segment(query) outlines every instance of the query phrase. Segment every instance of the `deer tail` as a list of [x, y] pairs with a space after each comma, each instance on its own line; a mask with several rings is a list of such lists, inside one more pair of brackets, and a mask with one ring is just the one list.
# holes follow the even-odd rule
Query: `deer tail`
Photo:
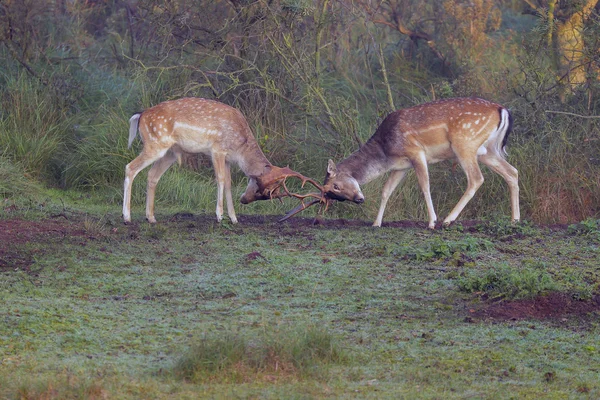
[[499, 109], [501, 119], [500, 123], [498, 127], [498, 138], [496, 144], [498, 153], [504, 156], [507, 156], [507, 153], [505, 149], [509, 136], [512, 130], [513, 124], [513, 119], [511, 114], [509, 110], [505, 108], [501, 108]]
[[130, 125], [129, 133], [128, 148], [130, 148], [137, 134], [139, 124], [139, 120], [142, 114], [143, 113], [139, 112], [135, 114], [129, 119]]

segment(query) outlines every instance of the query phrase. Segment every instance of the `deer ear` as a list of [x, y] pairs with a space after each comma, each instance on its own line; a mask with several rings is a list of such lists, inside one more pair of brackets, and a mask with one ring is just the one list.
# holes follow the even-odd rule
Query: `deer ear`
[[331, 176], [335, 175], [337, 171], [335, 163], [330, 159], [328, 160], [327, 173], [327, 174]]

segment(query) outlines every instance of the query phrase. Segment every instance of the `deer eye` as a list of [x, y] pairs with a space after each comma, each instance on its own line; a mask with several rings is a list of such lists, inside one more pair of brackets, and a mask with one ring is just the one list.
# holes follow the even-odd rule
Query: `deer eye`
[[334, 190], [339, 191], [340, 189], [338, 185], [336, 184], [333, 185]]

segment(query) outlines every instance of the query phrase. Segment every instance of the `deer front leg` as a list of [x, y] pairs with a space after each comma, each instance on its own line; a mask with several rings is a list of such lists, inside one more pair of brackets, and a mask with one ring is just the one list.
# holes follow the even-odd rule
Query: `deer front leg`
[[378, 214], [376, 219], [373, 224], [374, 227], [381, 227], [382, 220], [387, 203], [392, 193], [404, 178], [406, 174], [407, 170], [396, 170], [392, 171], [382, 190], [382, 197], [380, 206]]
[[235, 212], [232, 195], [231, 188], [231, 179], [230, 164], [227, 162], [225, 162], [225, 185], [224, 187], [228, 214], [232, 222], [232, 223], [236, 224], [238, 221]]
[[434, 208], [431, 196], [427, 161], [424, 153], [420, 153], [415, 157], [410, 159], [415, 170], [417, 176], [418, 182], [424, 196], [429, 216], [428, 229], [435, 229], [437, 218]]
[[220, 222], [222, 221], [223, 213], [223, 201], [224, 197], [226, 168], [225, 154], [221, 153], [213, 153], [212, 156], [213, 166], [215, 171], [217, 187], [217, 196], [216, 213], [217, 221]]
[[154, 205], [156, 186], [161, 177], [172, 164], [177, 160], [177, 156], [173, 152], [169, 151], [164, 157], [154, 163], [148, 173], [148, 178], [146, 200], [146, 217], [149, 223], [156, 223], [156, 220], [154, 216]]

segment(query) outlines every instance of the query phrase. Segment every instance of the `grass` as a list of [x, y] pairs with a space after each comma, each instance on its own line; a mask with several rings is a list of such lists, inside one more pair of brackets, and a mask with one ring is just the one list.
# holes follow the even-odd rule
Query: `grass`
[[470, 293], [477, 292], [481, 292], [494, 297], [504, 297], [512, 299], [527, 298], [532, 298], [557, 289], [557, 284], [551, 275], [543, 269], [525, 268], [517, 268], [506, 265], [500, 265], [492, 270], [483, 272], [475, 271], [469, 271], [465, 276], [460, 278], [457, 283], [460, 290]]
[[319, 380], [318, 372], [322, 372], [321, 366], [341, 361], [344, 357], [339, 345], [327, 330], [313, 326], [282, 330], [268, 327], [254, 337], [245, 338], [241, 332], [225, 331], [213, 332], [197, 338], [187, 351], [177, 362], [174, 368], [175, 375], [181, 379], [198, 383], [238, 383], [278, 379], [285, 380], [290, 378], [307, 377]]
[[596, 366], [598, 325], [593, 317], [582, 321], [567, 315], [556, 320], [468, 321], [469, 310], [485, 306], [476, 291], [496, 289], [507, 297], [528, 297], [551, 289], [573, 294], [599, 292], [598, 245], [597, 237], [566, 230], [552, 230], [528, 224], [511, 228], [501, 220], [431, 232], [421, 228], [371, 228], [368, 223], [345, 226], [275, 223], [275, 218], [251, 216], [241, 211], [240, 225], [217, 224], [212, 212], [178, 215], [170, 208], [159, 209], [159, 225], [152, 226], [140, 221], [125, 227], [120, 222], [119, 207], [97, 205], [99, 198], [82, 198], [49, 192], [43, 207], [32, 197], [31, 204], [0, 209], [0, 225], [19, 218], [39, 230], [43, 224], [60, 224], [48, 233], [35, 236], [28, 243], [16, 238], [7, 250], [20, 264], [0, 269], [0, 398], [187, 398], [210, 397], [312, 398], [333, 397], [366, 398], [583, 398], [600, 396]]

